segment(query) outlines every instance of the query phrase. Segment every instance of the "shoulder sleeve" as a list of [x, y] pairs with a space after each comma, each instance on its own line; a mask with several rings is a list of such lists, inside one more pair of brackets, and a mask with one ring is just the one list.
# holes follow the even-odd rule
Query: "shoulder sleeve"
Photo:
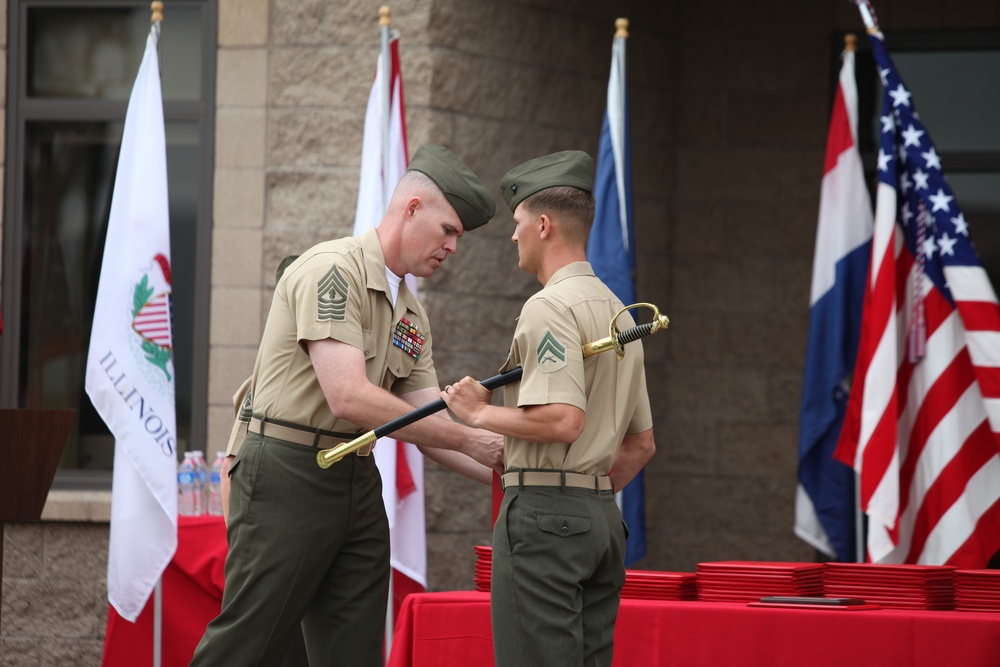
[[640, 366], [637, 383], [638, 389], [637, 401], [634, 412], [627, 428], [626, 433], [631, 434], [640, 433], [653, 428], [653, 423], [646, 382], [644, 367]]
[[581, 332], [571, 312], [543, 298], [532, 298], [525, 303], [518, 321], [513, 344], [517, 349], [522, 360], [523, 373], [518, 394], [518, 407], [556, 403], [567, 404], [586, 410], [585, 380], [583, 362]]
[[301, 343], [331, 338], [348, 344], [360, 349], [364, 349], [361, 321], [363, 305], [366, 301], [367, 289], [362, 271], [355, 258], [348, 255], [334, 255], [330, 263], [311, 266], [286, 277], [282, 284], [286, 289], [289, 307], [295, 322], [297, 340]]

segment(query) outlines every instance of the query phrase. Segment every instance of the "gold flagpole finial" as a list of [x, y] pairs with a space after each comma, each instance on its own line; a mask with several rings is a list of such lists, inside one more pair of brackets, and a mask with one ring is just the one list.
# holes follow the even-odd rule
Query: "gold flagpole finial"
[[151, 23], [161, 23], [163, 20], [163, 10], [164, 2], [156, 0], [150, 4], [151, 12]]
[[616, 31], [615, 35], [616, 39], [620, 37], [625, 38], [629, 37], [628, 25], [629, 27], [629, 22], [627, 18], [618, 18], [615, 22]]
[[379, 8], [379, 26], [389, 26], [391, 22], [390, 19], [391, 11], [388, 5], [384, 5]]
[[848, 33], [844, 35], [844, 50], [850, 52], [855, 52], [857, 45], [857, 36], [853, 33]]

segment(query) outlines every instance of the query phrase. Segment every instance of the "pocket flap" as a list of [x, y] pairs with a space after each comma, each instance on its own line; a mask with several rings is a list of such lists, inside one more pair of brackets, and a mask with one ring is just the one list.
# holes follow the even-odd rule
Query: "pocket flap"
[[540, 514], [536, 516], [536, 523], [539, 529], [546, 532], [563, 537], [568, 537], [579, 534], [588, 532], [591, 528], [591, 522], [589, 518], [555, 514]]

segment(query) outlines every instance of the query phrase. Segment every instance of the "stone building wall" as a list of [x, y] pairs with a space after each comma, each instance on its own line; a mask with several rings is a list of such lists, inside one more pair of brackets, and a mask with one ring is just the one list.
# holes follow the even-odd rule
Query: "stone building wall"
[[[808, 295], [824, 145], [832, 88], [834, 42], [844, 30], [861, 31], [862, 23], [851, 3], [723, 0], [703, 4], [645, 0], [414, 0], [393, 7], [393, 26], [400, 31], [410, 153], [427, 141], [447, 144], [494, 188], [509, 167], [542, 153], [575, 147], [595, 153], [604, 105], [615, 17], [631, 19], [628, 58], [638, 259], [638, 297], [659, 305], [672, 321], [669, 331], [647, 341], [646, 353], [658, 451], [647, 470], [648, 569], [692, 570], [698, 561], [732, 559], [812, 560], [815, 553], [792, 534], [799, 404], [808, 315]], [[363, 116], [378, 50], [377, 3], [354, 0], [219, 0], [208, 451], [224, 444], [232, 419], [231, 395], [251, 370], [279, 260], [323, 239], [350, 234], [356, 197]], [[64, 499], [47, 507], [43, 523], [6, 526], [0, 663], [7, 665], [97, 665], [105, 627], [106, 501]], [[498, 196], [498, 216], [487, 226], [461, 239], [457, 254], [419, 288], [433, 323], [440, 381], [494, 375], [503, 361], [520, 304], [539, 286], [517, 270], [511, 219]], [[489, 542], [489, 490], [427, 463], [428, 583], [433, 590], [472, 588], [473, 545]], [[875, 3], [885, 31], [999, 27], [1000, 5], [996, 0], [891, 0]]]

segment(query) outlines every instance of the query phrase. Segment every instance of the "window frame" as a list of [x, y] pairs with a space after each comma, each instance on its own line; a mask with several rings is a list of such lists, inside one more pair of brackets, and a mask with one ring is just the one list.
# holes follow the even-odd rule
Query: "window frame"
[[[94, 9], [149, 8], [148, 2], [133, 0], [102, 0], [82, 3], [63, 0], [14, 0], [8, 4], [6, 110], [2, 260], [2, 303], [5, 327], [0, 339], [0, 408], [18, 408], [18, 387], [20, 371], [22, 266], [20, 249], [24, 241], [23, 226], [25, 182], [25, 140], [27, 123], [40, 121], [124, 121], [128, 100], [106, 100], [59, 98], [31, 98], [27, 97], [28, 37], [28, 11], [34, 9]], [[204, 449], [207, 436], [209, 343], [212, 247], [215, 126], [215, 104], [218, 0], [174, 0], [166, 6], [163, 27], [165, 38], [169, 33], [171, 7], [200, 7], [202, 22], [202, 62], [200, 100], [196, 101], [164, 101], [164, 122], [197, 122], [199, 129], [199, 161], [201, 170], [196, 214], [198, 222], [195, 245], [191, 375], [190, 449]], [[112, 471], [59, 468], [52, 488], [79, 488], [110, 489]]]

